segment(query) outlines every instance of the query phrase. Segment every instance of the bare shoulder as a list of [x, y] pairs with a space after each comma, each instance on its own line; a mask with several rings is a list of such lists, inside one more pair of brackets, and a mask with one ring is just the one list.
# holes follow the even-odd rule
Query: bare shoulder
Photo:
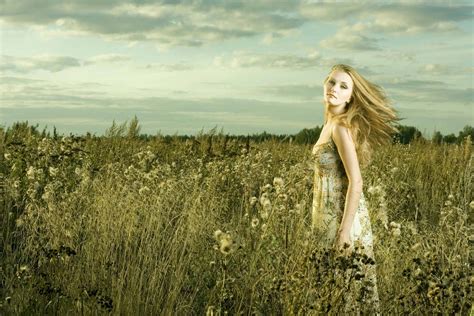
[[350, 131], [347, 127], [339, 125], [335, 125], [333, 129], [333, 138], [342, 161], [347, 175], [351, 183], [362, 183], [362, 178], [359, 165], [358, 158], [355, 145], [352, 138]]
[[332, 128], [332, 132], [333, 138], [337, 146], [338, 145], [345, 145], [345, 146], [349, 145], [349, 146], [354, 144], [352, 138], [350, 131], [348, 128], [342, 125], [338, 124], [334, 124]]

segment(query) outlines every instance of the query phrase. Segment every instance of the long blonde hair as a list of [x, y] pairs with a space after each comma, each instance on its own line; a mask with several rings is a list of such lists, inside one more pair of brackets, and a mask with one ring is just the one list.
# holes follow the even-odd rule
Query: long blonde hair
[[[398, 128], [392, 124], [400, 120], [398, 117], [397, 112], [392, 106], [391, 100], [389, 100], [384, 91], [380, 86], [369, 81], [360, 75], [355, 69], [348, 65], [342, 64], [336, 64], [331, 69], [330, 73], [324, 81], [325, 85], [330, 75], [333, 71], [342, 71], [348, 74], [353, 80], [353, 87], [352, 96], [346, 106], [346, 111], [332, 117], [333, 121], [348, 128], [355, 143], [356, 150], [361, 167], [364, 168], [370, 163], [375, 147], [391, 143], [393, 134], [399, 133]], [[325, 103], [326, 108], [325, 115], [325, 123], [328, 118], [328, 104]]]

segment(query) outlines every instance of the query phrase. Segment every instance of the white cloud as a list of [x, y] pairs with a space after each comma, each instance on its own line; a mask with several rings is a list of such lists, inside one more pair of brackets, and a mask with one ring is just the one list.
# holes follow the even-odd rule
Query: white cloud
[[102, 55], [97, 55], [92, 57], [88, 59], [83, 62], [84, 65], [89, 65], [101, 63], [105, 63], [122, 62], [129, 61], [131, 58], [129, 56], [118, 54], [100, 54]]
[[213, 62], [215, 66], [237, 68], [249, 68], [253, 67], [262, 68], [278, 68], [296, 70], [301, 70], [321, 66], [326, 64], [326, 60], [324, 60], [318, 52], [313, 50], [305, 56], [301, 56], [292, 54], [270, 54], [254, 53], [243, 51], [236, 51], [230, 56], [216, 56]]
[[37, 55], [32, 57], [18, 57], [6, 55], [2, 55], [0, 58], [1, 63], [0, 66], [0, 70], [3, 71], [15, 73], [27, 73], [39, 70], [42, 70], [52, 72], [58, 72], [68, 68], [76, 67], [80, 67], [80, 61], [75, 58], [67, 56], [41, 55]]

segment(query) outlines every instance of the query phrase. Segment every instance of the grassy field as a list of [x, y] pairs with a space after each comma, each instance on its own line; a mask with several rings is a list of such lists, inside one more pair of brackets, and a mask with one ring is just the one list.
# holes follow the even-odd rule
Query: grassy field
[[[208, 315], [242, 314], [271, 315], [339, 314], [345, 290], [333, 272], [345, 270], [357, 257], [342, 260], [320, 246], [310, 233], [313, 170], [309, 147], [286, 142], [268, 141], [248, 146], [231, 140], [224, 145], [223, 135], [213, 135], [212, 148], [207, 146], [210, 135], [199, 135], [198, 142], [159, 138], [146, 142], [121, 132], [105, 137], [60, 137], [56, 139], [43, 137], [26, 128], [0, 133], [0, 158], [1, 194], [0, 314], [33, 314]], [[378, 149], [372, 164], [363, 173], [365, 194], [368, 200], [375, 240], [375, 260], [383, 315], [419, 314], [469, 315], [473, 300], [472, 248], [473, 238], [472, 142], [468, 137], [462, 145], [437, 145], [421, 141], [406, 145], [396, 144]]]

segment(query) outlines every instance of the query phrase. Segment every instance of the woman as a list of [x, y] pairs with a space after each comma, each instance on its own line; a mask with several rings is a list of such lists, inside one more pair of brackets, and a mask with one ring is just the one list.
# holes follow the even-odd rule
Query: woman
[[[391, 134], [399, 131], [389, 124], [398, 120], [395, 110], [391, 107], [387, 98], [380, 87], [363, 78], [354, 68], [343, 64], [333, 65], [330, 73], [324, 82], [325, 121], [319, 138], [312, 151], [315, 164], [315, 169], [312, 216], [312, 228], [320, 237], [324, 245], [335, 247], [338, 252], [346, 256], [357, 249], [374, 260], [373, 239], [369, 216], [362, 188], [363, 183], [361, 169], [368, 165], [374, 146], [391, 143]], [[378, 312], [379, 302], [376, 280], [376, 270], [374, 264], [363, 267], [368, 283], [373, 285], [366, 302]]]

